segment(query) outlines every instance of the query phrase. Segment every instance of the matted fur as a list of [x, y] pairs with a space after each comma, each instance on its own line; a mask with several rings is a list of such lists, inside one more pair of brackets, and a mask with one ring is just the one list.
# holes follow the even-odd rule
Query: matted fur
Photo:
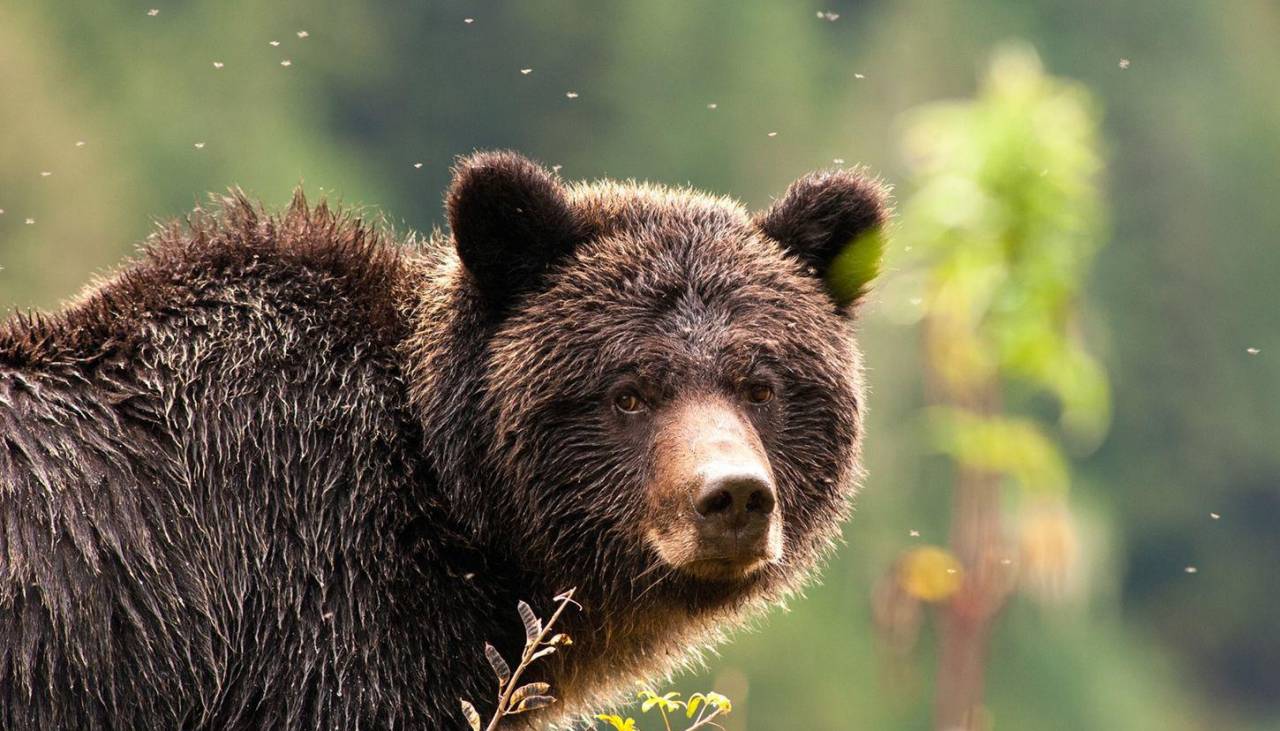
[[[749, 613], [797, 588], [831, 546], [856, 484], [862, 412], [859, 360], [847, 319], [790, 243], [769, 239], [737, 203], [684, 190], [608, 182], [568, 188], [520, 158], [498, 155], [463, 162], [450, 203], [452, 222], [483, 263], [468, 271], [449, 235], [398, 243], [347, 215], [297, 199], [282, 216], [268, 215], [236, 193], [153, 236], [136, 261], [102, 280], [56, 314], [16, 316], [0, 327], [0, 728], [462, 728], [458, 697], [491, 708], [496, 687], [482, 653], [487, 640], [514, 659], [523, 639], [514, 604], [523, 598], [545, 613], [554, 594], [575, 585], [585, 609], [564, 619], [577, 644], [534, 670], [563, 702], [530, 721], [539, 724], [592, 708], [635, 679], [671, 671]], [[643, 427], [615, 423], [606, 395], [621, 374], [646, 379], [656, 402], [718, 394], [743, 373], [764, 366], [781, 384], [777, 407], [751, 416], [773, 464], [786, 526], [784, 559], [742, 582], [700, 582], [662, 565], [644, 539], [643, 495], [655, 455]], [[495, 184], [467, 187], [481, 164], [497, 169]], [[501, 266], [510, 244], [530, 248], [513, 269]]]

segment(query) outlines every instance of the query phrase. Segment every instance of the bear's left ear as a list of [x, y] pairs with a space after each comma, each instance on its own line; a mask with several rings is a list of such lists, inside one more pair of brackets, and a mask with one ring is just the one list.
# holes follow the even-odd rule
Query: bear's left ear
[[482, 152], [460, 159], [454, 168], [452, 184], [446, 198], [446, 210], [450, 228], [462, 264], [492, 305], [501, 310], [513, 298], [535, 285], [548, 268], [571, 253], [584, 236], [584, 228], [568, 202], [564, 188], [551, 173], [527, 158], [510, 151]]
[[756, 215], [755, 222], [764, 233], [779, 243], [786, 251], [814, 269], [839, 307], [843, 308], [856, 303], [865, 295], [878, 272], [885, 241], [885, 229], [889, 218], [888, 189], [883, 183], [859, 170], [841, 169], [812, 173], [796, 181], [768, 210]]

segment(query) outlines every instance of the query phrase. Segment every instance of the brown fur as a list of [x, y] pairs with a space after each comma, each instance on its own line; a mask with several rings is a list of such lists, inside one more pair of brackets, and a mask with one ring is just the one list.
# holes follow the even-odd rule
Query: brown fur
[[[523, 635], [513, 607], [524, 598], [545, 614], [552, 596], [573, 585], [586, 609], [564, 622], [577, 644], [535, 670], [563, 701], [536, 723], [597, 705], [634, 679], [670, 671], [752, 610], [771, 604], [802, 583], [829, 550], [856, 484], [862, 413], [859, 359], [845, 311], [825, 293], [820, 274], [835, 252], [818, 227], [785, 219], [820, 212], [825, 225], [851, 237], [883, 195], [864, 180], [831, 179], [808, 189], [823, 202], [775, 208], [770, 238], [737, 203], [682, 190], [610, 182], [564, 188], [548, 172], [507, 152], [461, 162], [448, 203], [453, 236], [395, 244], [350, 217], [299, 200], [280, 218], [266, 215], [237, 194], [156, 235], [139, 258], [54, 315], [15, 317], [0, 328], [0, 726], [7, 728], [249, 728], [460, 727], [459, 696], [490, 707], [495, 687], [481, 651], [486, 640], [514, 659]], [[777, 384], [777, 401], [738, 416], [755, 433], [777, 480], [784, 544], [781, 558], [739, 579], [707, 580], [667, 565], [645, 536], [649, 528], [673, 519], [648, 498], [660, 482], [655, 420], [621, 420], [607, 405], [619, 383], [638, 384], [661, 415], [677, 403], [736, 403], [736, 389], [746, 374], [763, 374]]]

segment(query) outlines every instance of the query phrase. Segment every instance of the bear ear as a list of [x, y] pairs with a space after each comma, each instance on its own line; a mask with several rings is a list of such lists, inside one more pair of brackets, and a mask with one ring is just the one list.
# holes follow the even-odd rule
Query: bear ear
[[500, 307], [535, 284], [549, 267], [572, 252], [583, 236], [583, 227], [569, 204], [564, 188], [550, 172], [517, 153], [506, 151], [477, 153], [459, 160], [453, 171], [453, 180], [446, 198], [446, 213], [457, 251], [464, 267], [493, 305]]
[[765, 234], [780, 244], [784, 250], [815, 270], [838, 305], [843, 308], [856, 303], [865, 295], [878, 272], [885, 241], [884, 232], [889, 216], [888, 189], [882, 182], [860, 170], [839, 169], [812, 173], [795, 181], [771, 207], [755, 217], [756, 224]]

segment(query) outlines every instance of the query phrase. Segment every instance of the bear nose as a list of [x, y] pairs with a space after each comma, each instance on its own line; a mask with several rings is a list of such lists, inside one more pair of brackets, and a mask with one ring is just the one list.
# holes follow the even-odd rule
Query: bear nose
[[722, 521], [730, 528], [739, 529], [754, 523], [766, 523], [776, 504], [774, 489], [768, 480], [759, 475], [744, 473], [717, 476], [705, 482], [694, 500], [694, 506], [699, 515], [709, 520]]

